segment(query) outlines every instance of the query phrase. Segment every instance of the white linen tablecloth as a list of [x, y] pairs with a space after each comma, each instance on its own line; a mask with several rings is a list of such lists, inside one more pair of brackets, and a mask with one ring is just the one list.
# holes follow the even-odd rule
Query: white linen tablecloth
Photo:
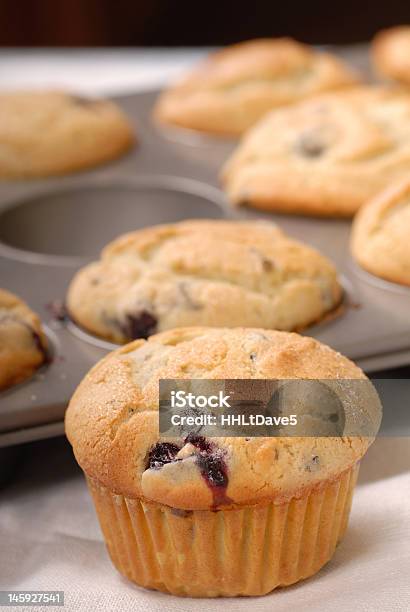
[[350, 524], [345, 538], [338, 548], [332, 561], [314, 577], [295, 586], [277, 590], [266, 597], [210, 600], [183, 599], [138, 588], [121, 577], [112, 566], [105, 548], [91, 500], [82, 475], [74, 463], [69, 446], [62, 438], [29, 445], [24, 464], [15, 482], [0, 492], [0, 590], [65, 590], [65, 611], [142, 612], [247, 612], [251, 609], [255, 612], [322, 611], [343, 612], [410, 611], [410, 438], [379, 438], [364, 459], [354, 500]]
[[52, 88], [64, 88], [92, 95], [110, 95], [132, 93], [138, 90], [145, 90], [162, 86], [166, 82], [180, 76], [191, 65], [206, 54], [210, 49], [128, 49], [77, 49], [63, 50], [55, 49], [9, 50], [0, 50], [0, 90], [8, 90]]

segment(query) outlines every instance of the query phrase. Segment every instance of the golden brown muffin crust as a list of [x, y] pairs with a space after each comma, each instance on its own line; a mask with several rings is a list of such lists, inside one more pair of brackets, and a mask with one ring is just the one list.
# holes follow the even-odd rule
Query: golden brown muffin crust
[[228, 197], [234, 205], [248, 204], [253, 207], [277, 211], [325, 216], [351, 216], [371, 197], [390, 183], [407, 175], [410, 165], [410, 91], [380, 87], [363, 86], [347, 91], [322, 95], [289, 108], [271, 112], [249, 131], [225, 166], [222, 177]]
[[70, 286], [67, 298], [68, 309], [74, 320], [90, 332], [109, 340], [122, 343], [138, 337], [146, 337], [157, 331], [194, 325], [262, 327], [289, 330], [299, 329], [319, 320], [338, 305], [342, 294], [336, 271], [330, 262], [315, 250], [289, 238], [275, 225], [269, 222], [194, 220], [139, 230], [116, 239], [104, 249], [100, 261], [90, 264], [78, 272]]
[[38, 367], [43, 364], [46, 358], [47, 341], [38, 316], [18, 297], [4, 289], [0, 289], [0, 390], [29, 378]]
[[[80, 465], [87, 475], [113, 491], [129, 497], [141, 497], [181, 509], [208, 509], [215, 504], [212, 492], [200, 472], [194, 455], [190, 455], [183, 440], [158, 438], [158, 381], [162, 378], [224, 379], [229, 378], [271, 379], [275, 378], [366, 379], [362, 371], [349, 360], [313, 339], [294, 334], [256, 329], [184, 328], [152, 336], [148, 341], [138, 340], [112, 353], [95, 366], [85, 378], [73, 396], [66, 414], [66, 431]], [[320, 483], [330, 481], [355, 464], [365, 452], [371, 440], [359, 437], [347, 438], [227, 438], [211, 439], [217, 446], [216, 451], [226, 464], [228, 479], [226, 498], [234, 505], [252, 504], [274, 499], [284, 500]], [[178, 444], [183, 451], [184, 460], [167, 464], [160, 469], [147, 469], [149, 453], [160, 440]]]
[[378, 33], [373, 40], [371, 52], [374, 65], [379, 74], [390, 79], [397, 81], [406, 85], [410, 85], [410, 25], [403, 25], [384, 30]]
[[404, 182], [391, 186], [380, 194], [361, 209], [355, 218], [352, 230], [351, 248], [353, 255], [360, 265], [373, 274], [390, 281], [410, 286], [410, 180], [406, 178]]
[[100, 164], [117, 157], [124, 153], [133, 145], [134, 139], [131, 126], [122, 111], [112, 102], [94, 99], [89, 99], [56, 91], [21, 92], [6, 93], [0, 94], [0, 179], [13, 179], [30, 178], [63, 174]]
[[274, 39], [257, 39], [233, 45], [212, 54], [189, 74], [182, 82], [167, 90], [160, 96], [154, 111], [155, 118], [162, 123], [223, 135], [237, 136], [245, 131], [270, 109], [295, 102], [323, 91], [349, 86], [357, 82], [357, 76], [341, 61], [331, 54], [318, 52], [308, 46], [287, 38]]

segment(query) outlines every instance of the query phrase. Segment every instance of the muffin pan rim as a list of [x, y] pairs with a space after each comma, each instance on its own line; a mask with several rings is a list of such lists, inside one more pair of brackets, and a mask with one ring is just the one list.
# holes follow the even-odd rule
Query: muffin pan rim
[[389, 291], [396, 294], [404, 295], [410, 298], [410, 285], [401, 284], [401, 283], [389, 280], [370, 272], [364, 268], [351, 257], [349, 262], [351, 270], [360, 280], [385, 291]]
[[[10, 199], [4, 208], [0, 208], [0, 225], [4, 215], [23, 207], [35, 205], [36, 201], [46, 200], [53, 197], [57, 198], [66, 195], [76, 197], [77, 193], [102, 192], [107, 189], [123, 192], [133, 192], [137, 194], [139, 190], [161, 191], [172, 194], [182, 194], [202, 198], [213, 206], [219, 207], [225, 218], [231, 216], [230, 211], [225, 208], [221, 191], [207, 183], [181, 176], [169, 175], [147, 175], [142, 176], [128, 177], [122, 179], [118, 177], [104, 177], [103, 181], [95, 179], [84, 180], [76, 184], [64, 185], [57, 189], [49, 188], [41, 190], [31, 195], [26, 195], [21, 198]], [[93, 259], [94, 255], [62, 255], [35, 251], [8, 244], [0, 234], [0, 256], [13, 260], [17, 260], [31, 264], [47, 264], [71, 267], [77, 265], [84, 265]]]

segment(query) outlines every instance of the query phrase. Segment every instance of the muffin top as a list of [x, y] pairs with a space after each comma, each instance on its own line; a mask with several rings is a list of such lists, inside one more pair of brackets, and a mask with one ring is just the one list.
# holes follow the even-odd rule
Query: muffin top
[[372, 56], [375, 67], [378, 72], [385, 77], [392, 79], [407, 85], [410, 84], [410, 25], [403, 25], [384, 30], [377, 34], [372, 44]]
[[29, 377], [46, 359], [47, 341], [38, 316], [18, 297], [4, 289], [0, 289], [0, 390], [12, 385]]
[[224, 135], [239, 135], [251, 126], [265, 113], [272, 108], [289, 104], [316, 93], [354, 84], [358, 80], [353, 71], [331, 54], [319, 52], [308, 46], [287, 38], [274, 39], [258, 39], [233, 45], [212, 54], [181, 82], [163, 93], [160, 97], [154, 112], [159, 122]]
[[[92, 369], [75, 392], [66, 414], [66, 431], [77, 459], [86, 474], [111, 490], [129, 497], [140, 497], [185, 510], [241, 505], [288, 498], [302, 493], [305, 489], [333, 479], [360, 459], [371, 442], [369, 437], [262, 437], [249, 438], [239, 437], [182, 439], [160, 437], [158, 423], [159, 379], [166, 379], [366, 379], [362, 371], [346, 358], [313, 339], [290, 333], [255, 329], [183, 328], [152, 336], [148, 341], [138, 340], [110, 354]], [[376, 405], [373, 416], [375, 422], [380, 423], [380, 405]]]
[[195, 220], [143, 229], [118, 238], [104, 249], [100, 261], [91, 264], [79, 271], [71, 283], [67, 297], [67, 308], [73, 320], [93, 334], [118, 343], [148, 336], [171, 328], [198, 325], [221, 327], [247, 326], [289, 330], [299, 329], [319, 320], [339, 303], [342, 294], [333, 265], [323, 256], [316, 251], [287, 237], [276, 225], [266, 222], [243, 222], [212, 220]]
[[406, 179], [405, 181], [390, 187], [362, 208], [356, 217], [353, 224], [351, 246], [353, 255], [360, 264], [371, 273], [391, 281], [410, 286], [410, 180]]
[[363, 86], [336, 93], [325, 94], [285, 109], [271, 112], [249, 131], [224, 168], [223, 178], [228, 197], [236, 205], [247, 204], [258, 208], [327, 216], [352, 216], [362, 204], [392, 181], [407, 176], [410, 164], [410, 91], [379, 87]]
[[0, 95], [0, 179], [15, 179], [48, 176], [70, 172], [98, 164], [116, 157], [129, 149], [134, 140], [131, 127], [126, 117], [116, 105], [105, 100], [89, 99], [56, 91], [7, 92]]

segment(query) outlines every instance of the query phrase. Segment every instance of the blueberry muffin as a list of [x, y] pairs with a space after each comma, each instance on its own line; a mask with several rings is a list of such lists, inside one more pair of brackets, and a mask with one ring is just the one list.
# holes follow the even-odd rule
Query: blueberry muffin
[[81, 269], [74, 278], [68, 290], [67, 301], [68, 312], [75, 322], [93, 334], [116, 343], [123, 343], [135, 338], [145, 338], [154, 333], [177, 327], [196, 325], [217, 326], [255, 326], [286, 330], [299, 329], [319, 320], [339, 304], [342, 294], [335, 269], [327, 259], [313, 249], [288, 238], [276, 225], [266, 222], [245, 222], [206, 220], [195, 220], [143, 229], [118, 238], [104, 249], [100, 260]]
[[405, 85], [410, 85], [410, 25], [404, 25], [395, 27], [379, 32], [373, 40], [371, 52], [374, 65], [378, 73], [382, 76]]
[[[110, 354], [92, 369], [75, 392], [66, 414], [66, 431], [78, 462], [85, 472], [111, 559], [120, 572], [139, 585], [183, 596], [217, 596], [262, 595], [279, 586], [292, 584], [317, 572], [332, 556], [346, 529], [360, 460], [373, 440], [368, 437], [241, 437], [207, 438], [191, 435], [186, 438], [160, 438], [158, 431], [158, 384], [160, 379], [357, 379], [367, 381], [362, 371], [346, 358], [311, 338], [285, 332], [250, 329], [182, 328], [152, 336], [148, 341], [138, 340]], [[382, 414], [377, 398], [370, 411], [377, 430]], [[355, 415], [356, 405], [351, 405], [351, 413]]]
[[47, 359], [47, 341], [39, 319], [21, 299], [4, 289], [0, 289], [0, 390], [20, 382], [30, 377]]
[[225, 167], [222, 176], [228, 197], [234, 205], [246, 204], [258, 208], [283, 212], [325, 216], [351, 216], [370, 198], [392, 181], [408, 175], [410, 164], [410, 91], [402, 91], [380, 87], [363, 86], [342, 92], [323, 95], [288, 108], [271, 112], [249, 131]]
[[331, 54], [316, 51], [312, 48], [287, 38], [253, 40], [231, 46], [212, 54], [181, 82], [164, 92], [159, 98], [154, 113], [155, 118], [161, 123], [222, 135], [238, 136], [250, 127], [270, 109], [289, 104], [323, 91], [349, 86], [358, 81], [353, 71]]
[[0, 95], [0, 179], [15, 179], [43, 177], [68, 173], [94, 166], [120, 156], [132, 146], [134, 138], [130, 124], [120, 109], [113, 103], [101, 100], [85, 98], [55, 91], [4, 93]]
[[353, 255], [359, 264], [368, 271], [377, 276], [401, 284], [410, 286], [410, 178], [399, 184], [388, 188], [367, 204], [360, 210], [353, 223], [351, 245]]

